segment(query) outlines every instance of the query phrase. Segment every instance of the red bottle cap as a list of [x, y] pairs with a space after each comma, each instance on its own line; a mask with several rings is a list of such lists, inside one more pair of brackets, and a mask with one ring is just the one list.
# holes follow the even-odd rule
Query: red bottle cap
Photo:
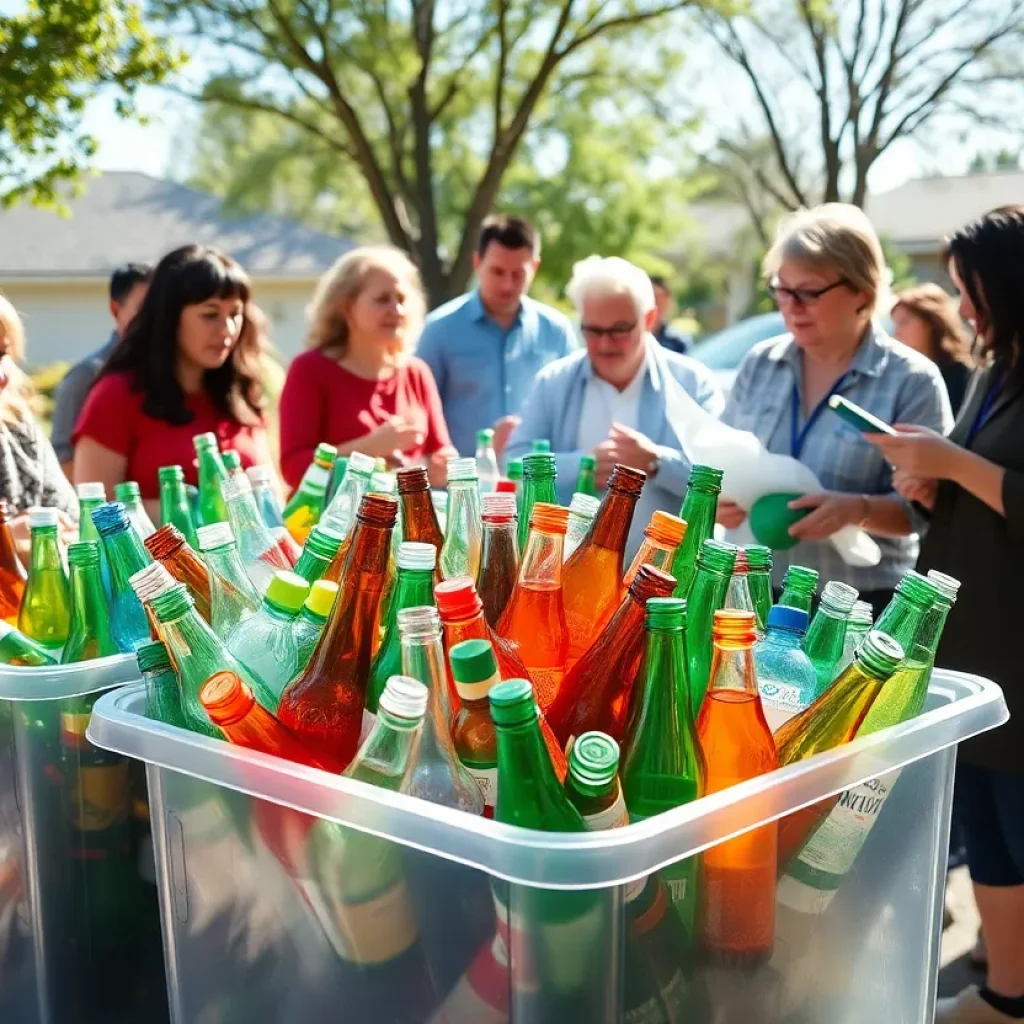
[[494, 491], [496, 493], [510, 493], [514, 494], [516, 490], [516, 486], [513, 480], [505, 478], [500, 478], [495, 482]]
[[482, 603], [477, 593], [474, 581], [468, 577], [458, 577], [438, 583], [434, 589], [438, 613], [443, 621], [455, 621], [473, 618], [482, 612]]

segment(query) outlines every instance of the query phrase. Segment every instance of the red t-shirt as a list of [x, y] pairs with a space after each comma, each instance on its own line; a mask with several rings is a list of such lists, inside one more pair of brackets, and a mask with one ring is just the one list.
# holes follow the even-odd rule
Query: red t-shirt
[[245, 426], [219, 412], [205, 391], [185, 396], [186, 406], [195, 416], [190, 423], [178, 426], [146, 415], [142, 410], [143, 393], [131, 389], [132, 374], [127, 371], [104, 376], [94, 385], [78, 418], [72, 440], [88, 437], [105, 447], [128, 458], [124, 479], [138, 481], [143, 499], [159, 499], [158, 469], [163, 466], [182, 465], [188, 483], [198, 485], [193, 439], [198, 433], [213, 432], [222, 448], [237, 450], [243, 467], [271, 463], [265, 428]]
[[424, 435], [423, 444], [403, 452], [411, 461], [427, 456], [450, 444], [437, 387], [429, 367], [420, 359], [412, 358], [398, 368], [393, 377], [383, 380], [370, 380], [352, 373], [320, 350], [311, 350], [296, 357], [289, 367], [280, 402], [280, 441], [282, 475], [289, 485], [295, 488], [312, 460], [316, 445], [322, 442], [339, 445], [353, 441], [398, 415], [420, 428]]

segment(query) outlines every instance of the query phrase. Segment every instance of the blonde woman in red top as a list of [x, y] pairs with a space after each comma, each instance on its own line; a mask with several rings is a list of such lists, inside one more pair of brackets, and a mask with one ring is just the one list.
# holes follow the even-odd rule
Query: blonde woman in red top
[[310, 329], [307, 352], [293, 359], [280, 400], [280, 446], [283, 477], [292, 487], [297, 486], [319, 442], [335, 444], [342, 455], [357, 451], [386, 460], [390, 466], [426, 464], [433, 485], [444, 486], [446, 458], [457, 453], [451, 444], [434, 378], [426, 364], [411, 354], [424, 320], [425, 299], [417, 270], [405, 254], [388, 246], [358, 248], [342, 256], [321, 278], [309, 309]]

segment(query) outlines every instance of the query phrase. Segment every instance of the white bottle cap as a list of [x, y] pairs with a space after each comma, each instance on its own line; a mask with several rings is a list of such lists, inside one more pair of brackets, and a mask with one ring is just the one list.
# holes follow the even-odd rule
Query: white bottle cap
[[245, 471], [252, 487], [272, 485], [273, 475], [270, 467], [263, 465], [258, 465], [250, 467]]
[[353, 471], [368, 475], [372, 474], [376, 468], [377, 460], [374, 458], [359, 452], [352, 452], [349, 458], [346, 472]]
[[178, 582], [160, 562], [155, 561], [132, 575], [129, 579], [129, 583], [140, 601], [151, 601], [172, 588]]
[[53, 507], [45, 507], [35, 506], [29, 509], [29, 514], [30, 528], [56, 527], [59, 521], [58, 510]]
[[462, 480], [476, 480], [478, 477], [478, 470], [476, 460], [472, 458], [449, 458], [447, 461], [447, 477], [449, 481]]
[[429, 694], [427, 687], [420, 682], [410, 677], [401, 675], [393, 675], [388, 679], [383, 693], [379, 701], [380, 709], [396, 717], [413, 720], [422, 720], [426, 710]]
[[85, 482], [77, 485], [76, 489], [79, 500], [89, 500], [98, 499], [102, 501], [106, 501], [106, 493], [104, 484], [100, 482]]
[[594, 519], [600, 506], [600, 500], [596, 497], [579, 492], [576, 492], [572, 495], [569, 507], [570, 513], [588, 519]]
[[506, 517], [517, 517], [517, 503], [515, 494], [506, 492], [485, 493], [482, 498], [482, 514], [485, 518], [489, 516]]
[[404, 541], [399, 544], [397, 556], [397, 565], [399, 569], [416, 570], [427, 570], [432, 571], [436, 568], [437, 550], [434, 545], [425, 543]]
[[197, 527], [197, 535], [200, 551], [207, 551], [234, 542], [234, 536], [230, 525], [224, 521]]
[[228, 479], [221, 482], [221, 492], [225, 501], [229, 501], [241, 495], [248, 493], [252, 494], [252, 487], [248, 478], [243, 474], [237, 473], [229, 476]]

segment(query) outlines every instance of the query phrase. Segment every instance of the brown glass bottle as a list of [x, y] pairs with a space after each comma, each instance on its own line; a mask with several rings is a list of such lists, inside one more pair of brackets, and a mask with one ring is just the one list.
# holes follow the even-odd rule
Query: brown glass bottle
[[444, 540], [431, 497], [427, 471], [421, 467], [414, 467], [399, 470], [396, 475], [398, 492], [402, 511], [402, 540], [433, 544], [438, 551], [438, 561], [435, 570], [435, 583], [440, 582], [442, 578], [440, 570], [440, 554]]
[[488, 624], [494, 628], [508, 603], [517, 579], [519, 567], [517, 508], [514, 494], [495, 493], [484, 495], [482, 519], [483, 528], [481, 558], [476, 584]]
[[161, 562], [170, 574], [178, 581], [186, 585], [201, 617], [208, 623], [212, 622], [211, 601], [211, 586], [207, 567], [200, 557], [188, 543], [179, 529], [171, 523], [161, 527], [144, 541], [146, 549], [155, 560]]
[[22, 598], [26, 585], [27, 573], [18, 556], [13, 538], [8, 523], [10, 516], [10, 508], [6, 499], [0, 499], [0, 619], [16, 626]]
[[360, 506], [344, 575], [335, 604], [319, 641], [305, 669], [286, 688], [279, 703], [277, 717], [322, 762], [339, 772], [347, 766], [357, 751], [380, 602], [385, 580], [391, 536], [397, 517], [397, 500], [381, 494], [366, 494]]

